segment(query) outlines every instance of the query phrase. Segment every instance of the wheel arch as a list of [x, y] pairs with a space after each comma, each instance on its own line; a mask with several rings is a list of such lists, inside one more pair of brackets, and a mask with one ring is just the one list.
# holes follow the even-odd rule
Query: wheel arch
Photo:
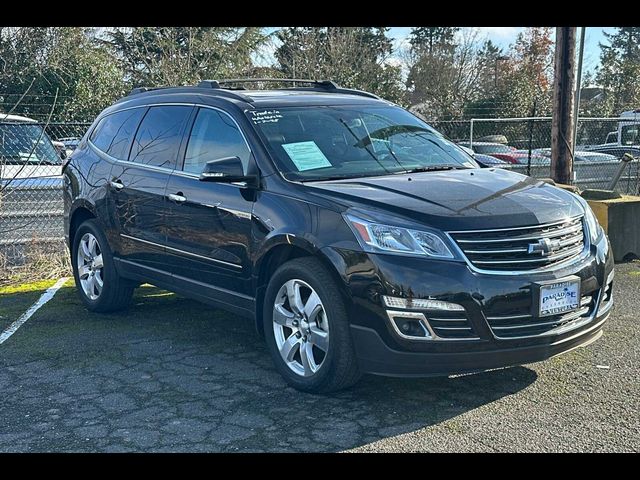
[[73, 247], [73, 242], [75, 233], [79, 227], [84, 221], [97, 218], [97, 217], [91, 205], [86, 202], [82, 202], [75, 206], [69, 218], [69, 227], [68, 238], [70, 251]]
[[[282, 237], [269, 243], [263, 250], [255, 265], [255, 289], [256, 293], [255, 310], [255, 323], [256, 329], [261, 336], [264, 334], [263, 327], [263, 306], [265, 293], [269, 280], [273, 274], [281, 265], [290, 260], [302, 257], [312, 257], [318, 259], [323, 266], [327, 269], [334, 280], [339, 287], [345, 286], [345, 282], [338, 273], [337, 265], [320, 249], [309, 241], [290, 235], [283, 235]], [[349, 300], [345, 288], [339, 288], [345, 299]]]

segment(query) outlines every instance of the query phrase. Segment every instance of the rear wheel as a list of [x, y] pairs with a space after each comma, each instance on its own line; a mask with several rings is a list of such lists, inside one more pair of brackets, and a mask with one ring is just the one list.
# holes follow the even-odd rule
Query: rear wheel
[[95, 220], [87, 220], [81, 224], [75, 234], [72, 249], [72, 264], [76, 287], [82, 301], [89, 310], [97, 312], [106, 312], [119, 310], [125, 308], [130, 302], [135, 284], [119, 276], [115, 268], [112, 254], [105, 236]]
[[269, 349], [278, 370], [289, 384], [302, 391], [321, 393], [343, 389], [355, 383], [361, 377], [351, 339], [345, 305], [335, 282], [324, 266], [315, 258], [299, 258], [285, 263], [274, 274], [270, 281], [265, 295], [264, 312], [264, 332]]

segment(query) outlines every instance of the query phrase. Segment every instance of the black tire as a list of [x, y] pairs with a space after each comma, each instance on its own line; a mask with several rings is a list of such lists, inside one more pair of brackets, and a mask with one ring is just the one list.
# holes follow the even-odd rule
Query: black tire
[[[344, 301], [332, 276], [317, 258], [304, 257], [289, 261], [279, 267], [270, 280], [265, 293], [263, 316], [265, 337], [268, 348], [278, 371], [291, 386], [301, 391], [313, 393], [327, 393], [347, 388], [356, 383], [361, 376], [352, 340]], [[279, 290], [288, 280], [299, 279], [305, 282], [315, 290], [323, 304], [329, 326], [329, 346], [325, 358], [317, 371], [310, 376], [306, 377], [297, 374], [288, 367], [279, 352], [273, 328], [273, 307]]]
[[[72, 267], [77, 290], [81, 300], [89, 311], [103, 313], [116, 311], [124, 309], [130, 304], [134, 289], [136, 284], [120, 277], [116, 270], [112, 253], [105, 235], [95, 220], [91, 219], [82, 223], [74, 234], [72, 249]], [[82, 288], [80, 281], [77, 262], [78, 251], [81, 240], [86, 233], [92, 234], [97, 240], [103, 260], [103, 267], [102, 271], [103, 285], [102, 290], [96, 299], [89, 298]]]

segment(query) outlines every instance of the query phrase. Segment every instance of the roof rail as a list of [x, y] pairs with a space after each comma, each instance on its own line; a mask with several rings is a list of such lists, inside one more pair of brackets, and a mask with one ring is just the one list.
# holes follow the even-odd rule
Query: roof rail
[[[284, 78], [277, 78], [270, 77], [266, 78], [225, 79], [217, 80], [205, 80], [199, 83], [199, 87], [222, 89], [224, 84], [262, 83], [266, 82], [275, 83], [294, 83], [293, 87], [287, 89], [304, 91], [307, 90], [312, 91], [318, 89], [327, 90], [333, 93], [337, 93], [357, 95], [363, 96], [371, 98], [380, 99], [380, 97], [372, 93], [355, 89], [341, 88], [338, 84], [331, 80], [300, 79]], [[312, 86], [306, 87], [298, 87], [296, 83], [309, 84]]]
[[[215, 80], [206, 80], [199, 83], [197, 87], [208, 88], [221, 89], [216, 93], [217, 95], [240, 100], [244, 101], [248, 103], [252, 103], [252, 99], [244, 95], [235, 92], [220, 88]], [[150, 91], [174, 88], [178, 89], [183, 88], [195, 88], [193, 87], [138, 87], [131, 90], [127, 96], [130, 96]]]
[[[330, 80], [299, 79], [279, 78], [249, 78], [247, 79], [236, 79], [204, 80], [199, 82], [196, 88], [206, 88], [216, 90], [216, 94], [222, 96], [236, 99], [244, 101], [248, 103], [254, 103], [251, 98], [238, 92], [231, 88], [226, 88], [222, 86], [228, 84], [261, 83], [265, 82], [282, 83], [293, 83], [294, 87], [287, 87], [286, 90], [307, 91], [328, 91], [332, 93], [358, 95], [376, 99], [381, 98], [372, 93], [354, 89], [343, 88], [339, 86], [334, 82]], [[134, 95], [150, 91], [169, 88], [171, 87], [138, 87], [131, 90], [128, 96]], [[298, 87], [295, 83], [300, 83], [310, 85]], [[192, 87], [182, 87], [185, 88], [194, 88]]]
[[129, 96], [138, 94], [153, 90], [156, 90], [165, 87], [136, 87], [131, 90], [128, 95]]
[[339, 88], [335, 82], [328, 80], [302, 79], [280, 78], [267, 77], [263, 78], [228, 79], [214, 80], [208, 80], [201, 82], [201, 87], [203, 83], [211, 84], [211, 88], [223, 88], [220, 86], [224, 84], [245, 83], [263, 83], [267, 82], [272, 83], [297, 83], [312, 84], [316, 86], [331, 89], [335, 89]]

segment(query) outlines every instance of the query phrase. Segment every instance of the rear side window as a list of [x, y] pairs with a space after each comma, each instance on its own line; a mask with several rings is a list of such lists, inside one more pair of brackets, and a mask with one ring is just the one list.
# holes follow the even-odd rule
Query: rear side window
[[203, 108], [199, 111], [190, 134], [183, 169], [184, 171], [198, 174], [202, 172], [204, 165], [209, 161], [236, 156], [241, 159], [246, 174], [250, 153], [250, 151], [236, 123], [226, 114], [216, 110]]
[[139, 123], [145, 112], [145, 108], [136, 108], [115, 113], [104, 117], [95, 128], [90, 137], [91, 142], [99, 149], [111, 156], [120, 160], [126, 160], [128, 156], [132, 140]]
[[141, 123], [134, 140], [131, 151], [130, 160], [137, 163], [167, 168], [174, 168], [183, 133], [192, 110], [191, 106], [159, 106], [150, 108]]

